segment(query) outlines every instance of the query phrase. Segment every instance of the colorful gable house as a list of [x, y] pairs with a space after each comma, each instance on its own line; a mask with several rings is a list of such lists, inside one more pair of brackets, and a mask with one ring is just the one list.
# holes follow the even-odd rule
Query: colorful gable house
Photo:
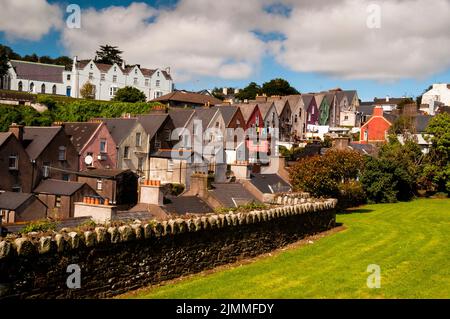
[[77, 149], [79, 156], [79, 170], [82, 171], [95, 168], [100, 169], [111, 169], [116, 167], [117, 163], [117, 148], [115, 142], [104, 123], [100, 121], [95, 122], [74, 122], [58, 123], [63, 127], [66, 134], [70, 137], [73, 144]]
[[361, 127], [360, 136], [360, 144], [382, 143], [386, 142], [386, 138], [388, 133], [389, 128], [391, 127], [392, 123], [385, 118], [383, 114], [383, 107], [375, 107], [373, 110], [373, 114], [367, 122]]
[[357, 92], [354, 89], [349, 91], [339, 91], [336, 93], [337, 103], [339, 111], [339, 115], [340, 119], [339, 124], [342, 127], [353, 127], [357, 126], [357, 111], [359, 104], [359, 100]]
[[291, 95], [282, 98], [288, 101], [291, 108], [291, 135], [294, 141], [300, 141], [305, 138], [306, 128], [306, 116], [305, 107], [303, 99], [301, 95]]
[[292, 140], [292, 109], [288, 100], [279, 96], [273, 96], [267, 100], [274, 103], [276, 111], [278, 115], [279, 125], [279, 140], [284, 142], [288, 142]]

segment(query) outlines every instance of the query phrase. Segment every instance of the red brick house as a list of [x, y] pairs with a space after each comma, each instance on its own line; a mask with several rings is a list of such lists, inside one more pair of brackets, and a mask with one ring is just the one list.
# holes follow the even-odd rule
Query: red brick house
[[28, 155], [16, 136], [10, 132], [0, 133], [0, 190], [5, 191], [30, 193], [32, 190], [32, 164]]
[[79, 170], [84, 171], [87, 169], [108, 169], [115, 168], [117, 164], [117, 149], [116, 144], [107, 127], [104, 122], [99, 121], [95, 122], [67, 122], [62, 124], [65, 132], [71, 139], [71, 140], [78, 152], [79, 156]]
[[360, 136], [360, 143], [364, 144], [375, 143], [381, 143], [386, 142], [386, 138], [388, 130], [393, 124], [385, 118], [383, 114], [383, 107], [375, 107], [373, 110], [373, 114], [369, 120], [361, 127]]

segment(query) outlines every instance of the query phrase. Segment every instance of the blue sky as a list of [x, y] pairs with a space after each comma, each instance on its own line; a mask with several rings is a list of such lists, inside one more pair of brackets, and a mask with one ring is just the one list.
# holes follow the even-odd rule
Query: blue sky
[[[140, 1], [147, 4], [136, 8], [135, 1], [78, 0], [77, 4], [82, 8], [82, 17], [103, 24], [88, 23], [94, 29], [104, 28], [105, 36], [86, 27], [76, 32], [53, 26], [42, 32], [38, 38], [14, 35], [13, 29], [0, 25], [0, 43], [8, 45], [22, 55], [33, 53], [52, 56], [80, 54], [85, 57], [107, 38], [125, 51], [126, 59], [145, 66], [154, 61], [162, 66], [170, 65], [173, 71], [177, 89], [198, 90], [217, 86], [242, 87], [252, 81], [261, 83], [277, 77], [285, 78], [301, 92], [314, 92], [339, 87], [346, 89], [357, 89], [362, 100], [370, 100], [376, 97], [418, 96], [432, 83], [450, 82], [450, 60], [448, 56], [448, 29], [444, 24], [440, 42], [434, 42], [425, 35], [417, 33], [417, 29], [403, 29], [400, 35], [395, 35], [395, 30], [382, 29], [378, 34], [367, 34], [373, 30], [357, 33], [359, 25], [347, 25], [348, 21], [334, 20], [340, 18], [330, 18], [331, 27], [318, 25], [317, 29], [308, 29], [301, 22], [291, 23], [300, 17], [310, 25], [321, 19], [324, 9], [302, 0], [303, 4], [293, 5], [289, 2], [265, 0], [266, 4], [259, 8], [259, 3], [254, 2], [255, 10], [248, 4], [242, 6], [242, 12], [236, 12], [231, 1], [229, 9], [197, 0], [185, 0], [181, 3], [171, 0]], [[142, 48], [133, 41], [134, 29], [125, 30], [123, 35], [108, 34], [108, 30], [114, 29], [119, 22], [129, 26], [129, 23], [108, 20], [112, 15], [108, 10], [113, 6], [121, 6], [120, 13], [128, 13], [128, 19], [142, 20], [136, 32], [144, 35]], [[397, 43], [407, 43], [403, 50], [392, 49], [392, 55], [381, 52], [374, 53], [366, 36], [382, 43], [388, 39], [392, 43], [380, 49], [389, 51]], [[437, 50], [426, 50], [416, 44], [409, 47], [407, 42], [423, 37], [422, 46], [440, 43], [442, 51], [446, 51], [446, 58]], [[68, 1], [44, 0], [33, 0], [58, 7], [64, 17]], [[348, 30], [355, 30], [354, 43], [342, 50], [342, 41], [349, 41]], [[149, 44], [154, 38], [163, 39], [166, 31], [168, 44], [155, 43]], [[442, 7], [438, 9], [445, 15], [449, 1], [440, 0]], [[397, 7], [389, 7], [389, 10], [404, 10], [402, 1], [396, 0]], [[189, 46], [201, 37], [205, 52], [198, 46]], [[223, 10], [222, 15], [209, 17], [209, 13]], [[174, 25], [164, 31], [158, 27], [158, 23], [163, 26]], [[314, 46], [327, 49], [315, 51], [307, 51]], [[341, 10], [356, 10], [347, 4]], [[336, 32], [334, 38], [323, 36], [331, 32]], [[361, 54], [355, 54], [355, 59], [343, 55], [351, 55], [360, 50]], [[62, 40], [63, 36], [71, 40], [69, 45]], [[92, 8], [90, 15], [83, 15], [88, 8]], [[190, 34], [178, 35], [189, 28]], [[193, 61], [191, 66], [186, 56], [191, 56]], [[179, 48], [173, 46], [176, 41], [181, 43]], [[335, 62], [345, 67], [336, 67], [331, 61]], [[318, 31], [308, 39], [308, 33]], [[42, 12], [36, 19], [43, 19]], [[198, 56], [198, 66], [194, 63]], [[420, 10], [419, 6], [411, 10]], [[216, 26], [217, 30], [208, 30]], [[374, 48], [380, 45], [374, 42]], [[434, 19], [439, 19], [435, 12]], [[442, 62], [432, 62], [437, 59]]]

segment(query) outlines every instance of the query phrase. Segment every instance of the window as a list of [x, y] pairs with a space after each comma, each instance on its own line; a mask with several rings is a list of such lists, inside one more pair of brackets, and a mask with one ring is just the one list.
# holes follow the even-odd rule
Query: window
[[344, 118], [345, 121], [349, 119], [348, 115], [347, 117], [346, 115]]
[[311, 114], [313, 114], [314, 116], [315, 110], [314, 106], [311, 110]]
[[69, 181], [70, 179], [70, 178], [69, 174], [63, 174], [62, 176], [62, 180], [65, 181]]
[[87, 164], [88, 167], [93, 167], [93, 162], [94, 162], [93, 160], [94, 156], [93, 158], [94, 154], [92, 152], [88, 152], [86, 157], [90, 156], [92, 158], [92, 162], [91, 160], [90, 164]]
[[113, 83], [116, 83], [117, 81], [117, 76], [115, 75], [113, 75]]
[[368, 141], [368, 131], [366, 131], [368, 130], [364, 131], [364, 140], [367, 141]]
[[139, 74], [138, 73], [138, 70], [136, 68], [135, 70], [135, 75]]
[[124, 148], [124, 152], [123, 155], [124, 159], [128, 159], [129, 157], [129, 146], [125, 146]]
[[89, 74], [89, 80], [91, 80], [92, 81], [94, 77], [93, 73], [91, 71]]
[[100, 80], [102, 81], [106, 81], [105, 80], [106, 75], [103, 73], [102, 72]]
[[96, 189], [101, 191], [102, 189], [103, 191], [103, 180], [101, 179], [97, 179], [96, 185]]
[[14, 192], [21, 193], [22, 191], [21, 187], [19, 186], [13, 186], [12, 188], [12, 192]]
[[67, 74], [67, 81], [70, 81], [71, 79], [71, 74]]
[[160, 87], [160, 80], [156, 80], [156, 87]]
[[44, 178], [48, 178], [49, 177], [50, 167], [49, 169], [50, 163], [51, 162], [44, 162], [43, 165], [43, 176]]
[[160, 76], [160, 72], [158, 70], [157, 75], [158, 78]]
[[142, 172], [143, 171], [144, 159], [143, 157], [139, 157], [138, 160], [138, 168], [137, 166], [138, 171]]
[[66, 147], [62, 146], [60, 146], [59, 149], [58, 157], [59, 161], [65, 161], [66, 159]]
[[294, 119], [295, 123], [297, 123], [298, 119], [298, 117], [299, 116], [295, 115], [295, 121]]
[[61, 206], [61, 196], [57, 196], [59, 195], [55, 196], [55, 207], [56, 207], [60, 208]]
[[113, 69], [115, 73], [117, 70], [116, 66], [115, 65]]
[[215, 127], [218, 128], [220, 127], [220, 123], [218, 121], [215, 123]]
[[13, 155], [9, 156], [9, 169], [12, 170], [17, 170], [18, 168], [18, 156], [16, 155]]
[[93, 70], [93, 64], [91, 62], [90, 67], [90, 69]]
[[57, 89], [56, 85], [53, 85], [52, 90], [52, 94], [55, 95], [57, 94]]
[[149, 79], [145, 79], [145, 86], [149, 86]]
[[19, 92], [23, 91], [23, 84], [21, 80], [18, 84], [18, 91], [21, 91]]
[[101, 140], [100, 141], [100, 153], [106, 153], [107, 151], [107, 141], [103, 139]]
[[41, 87], [41, 93], [44, 94], [45, 94], [46, 90], [45, 84], [42, 84]]
[[133, 83], [135, 84], [133, 85], [138, 85], [138, 78], [134, 78]]
[[30, 88], [30, 92], [34, 92], [34, 85], [33, 81], [30, 85], [30, 86], [29, 90]]
[[168, 160], [168, 164], [167, 171], [169, 172], [173, 172], [174, 170], [174, 161], [171, 159]]
[[136, 147], [141, 147], [142, 145], [141, 137], [141, 133], [139, 132], [137, 132], [136, 135], [135, 140], [136, 138]]
[[170, 143], [171, 139], [171, 135], [172, 131], [169, 129], [165, 129], [164, 132], [165, 138], [166, 136], [166, 141], [169, 141]]
[[118, 88], [113, 86], [111, 87], [110, 88], [110, 96], [114, 96], [116, 93]]

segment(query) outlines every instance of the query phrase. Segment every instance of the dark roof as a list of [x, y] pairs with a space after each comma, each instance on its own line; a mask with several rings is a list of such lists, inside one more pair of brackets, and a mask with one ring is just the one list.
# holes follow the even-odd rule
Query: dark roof
[[404, 97], [402, 98], [389, 98], [389, 101], [386, 101], [386, 98], [374, 98], [374, 100], [373, 104], [378, 105], [383, 105], [387, 104], [392, 105], [397, 105], [402, 102], [408, 99], [409, 98]]
[[194, 113], [195, 111], [192, 109], [183, 109], [171, 108], [168, 113], [175, 127], [176, 128], [180, 128], [185, 127], [188, 121]]
[[349, 102], [350, 103], [354, 98], [357, 93], [357, 91], [355, 90], [346, 90], [344, 91], [339, 91], [336, 93], [336, 97], [337, 97], [339, 103], [345, 97], [347, 97], [347, 99]]
[[100, 120], [104, 122], [108, 129], [112, 137], [116, 144], [116, 145], [120, 145], [120, 144], [125, 137], [129, 135], [130, 132], [137, 123], [137, 118], [111, 118], [109, 119], [103, 118], [98, 120]]
[[160, 207], [156, 205], [150, 204], [139, 203], [133, 207], [125, 212], [118, 212], [115, 219], [122, 220], [137, 220], [135, 219], [144, 220], [151, 220], [149, 219], [164, 220], [169, 217], [165, 211]]
[[1, 147], [12, 134], [11, 132], [0, 132], [0, 145]]
[[365, 115], [372, 115], [373, 113], [374, 105], [372, 104], [368, 105], [366, 104], [362, 104], [358, 106], [358, 111]]
[[262, 116], [265, 119], [270, 109], [274, 103], [275, 102], [267, 102], [263, 103], [258, 103], [258, 106]]
[[55, 65], [24, 61], [10, 60], [10, 62], [16, 74], [18, 79], [23, 79], [39, 81], [57, 83], [63, 83], [63, 71], [65, 71], [65, 66]]
[[149, 136], [150, 139], [152, 139], [158, 131], [164, 124], [169, 116], [166, 114], [148, 114], [146, 115], [142, 115], [138, 116], [138, 120], [141, 125], [142, 125], [146, 132]]
[[350, 148], [358, 152], [363, 155], [373, 155], [377, 152], [377, 148], [374, 145], [370, 144], [364, 144], [354, 143], [350, 143]]
[[421, 133], [425, 132], [431, 119], [433, 118], [433, 116], [427, 115], [417, 115], [416, 117], [415, 115], [415, 120], [414, 125], [415, 123], [415, 129], [417, 133]]
[[250, 182], [263, 193], [274, 193], [287, 192], [291, 190], [291, 186], [277, 174], [259, 174], [253, 173]]
[[165, 204], [163, 208], [167, 213], [172, 214], [176, 214], [180, 215], [187, 214], [199, 214], [212, 213], [213, 209], [206, 204], [203, 200], [196, 196], [181, 196], [179, 197], [173, 197], [169, 199], [170, 203]]
[[[195, 159], [198, 160], [204, 161], [202, 155], [196, 152], [195, 153], [190, 150], [180, 150], [172, 149], [174, 150], [165, 149], [161, 149], [154, 152], [150, 155], [150, 157], [159, 158], [174, 159], [179, 160], [187, 160], [195, 156]], [[191, 160], [194, 161], [194, 159]]]
[[258, 105], [257, 103], [241, 103], [243, 104], [239, 104], [238, 106], [240, 109], [245, 121], [248, 122], [255, 109]]
[[218, 111], [217, 109], [209, 108], [204, 108], [200, 109], [196, 109], [195, 112], [195, 116], [202, 121], [203, 130], [204, 130], [209, 127], [208, 126], [215, 115]]
[[216, 106], [211, 109], [214, 109], [219, 110], [223, 118], [226, 125], [228, 126], [236, 113], [239, 109], [237, 106], [227, 105], [228, 106], [221, 105], [223, 106]]
[[70, 196], [87, 184], [84, 183], [74, 182], [58, 180], [50, 179], [42, 181], [34, 191], [35, 193], [46, 194], [62, 195], [66, 196]]
[[97, 169], [90, 169], [78, 173], [78, 176], [89, 177], [94, 177], [113, 178], [119, 176], [125, 173], [130, 173], [135, 174], [129, 169], [101, 169], [95, 168]]
[[26, 147], [26, 151], [32, 160], [36, 159], [62, 129], [62, 126], [44, 127], [35, 127], [25, 126], [23, 136], [24, 141], [28, 141], [30, 143]]
[[305, 108], [307, 109], [311, 103], [314, 98], [314, 94], [303, 94], [301, 95]]
[[212, 96], [205, 95], [191, 92], [179, 91], [174, 91], [174, 92], [164, 95], [156, 99], [151, 100], [153, 101], [166, 102], [172, 101], [184, 103], [189, 104], [204, 105], [209, 102], [210, 105], [214, 105], [221, 104], [222, 101]]
[[395, 123], [398, 118], [398, 115], [397, 115], [390, 113], [385, 113], [387, 112], [383, 113], [383, 117], [387, 120], [392, 124]]
[[100, 122], [65, 122], [64, 125], [64, 132], [72, 138], [70, 139], [79, 153], [97, 130], [102, 123]]
[[33, 194], [26, 193], [10, 192], [4, 192], [0, 193], [0, 209], [15, 210], [17, 209], [31, 198], [33, 197]]
[[227, 208], [231, 208], [246, 204], [253, 202], [258, 202], [258, 200], [239, 183], [215, 183], [211, 185], [214, 187], [210, 192], [223, 206]]

